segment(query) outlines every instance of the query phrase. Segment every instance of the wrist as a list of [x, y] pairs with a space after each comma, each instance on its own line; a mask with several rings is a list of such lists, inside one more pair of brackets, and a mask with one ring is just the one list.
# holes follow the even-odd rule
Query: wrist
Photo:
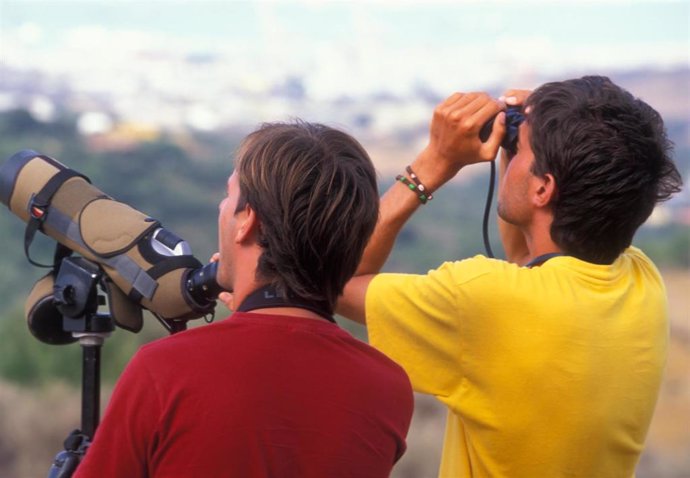
[[412, 169], [428, 188], [430, 192], [436, 191], [448, 181], [454, 177], [461, 168], [457, 165], [450, 165], [440, 157], [441, 156], [434, 150], [428, 146], [421, 151], [411, 165]]

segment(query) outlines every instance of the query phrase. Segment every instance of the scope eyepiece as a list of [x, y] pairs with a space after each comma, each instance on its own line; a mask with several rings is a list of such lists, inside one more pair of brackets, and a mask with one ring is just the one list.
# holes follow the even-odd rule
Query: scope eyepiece
[[219, 294], [223, 291], [222, 287], [218, 284], [216, 279], [218, 267], [218, 262], [211, 262], [200, 268], [190, 271], [185, 282], [185, 287], [189, 297], [203, 308], [215, 302]]

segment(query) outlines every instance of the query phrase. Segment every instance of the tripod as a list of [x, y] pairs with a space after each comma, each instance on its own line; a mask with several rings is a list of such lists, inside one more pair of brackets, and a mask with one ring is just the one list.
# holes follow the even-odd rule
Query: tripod
[[49, 471], [48, 478], [70, 478], [85, 454], [93, 438], [100, 419], [100, 359], [101, 349], [105, 341], [114, 329], [114, 323], [111, 314], [98, 313], [98, 306], [105, 304], [104, 297], [98, 294], [98, 288], [103, 276], [103, 271], [94, 263], [80, 257], [69, 257], [62, 260], [54, 288], [54, 304], [62, 315], [63, 330], [78, 340], [82, 349], [82, 402], [81, 429], [72, 431], [64, 441], [64, 450], [58, 452]]

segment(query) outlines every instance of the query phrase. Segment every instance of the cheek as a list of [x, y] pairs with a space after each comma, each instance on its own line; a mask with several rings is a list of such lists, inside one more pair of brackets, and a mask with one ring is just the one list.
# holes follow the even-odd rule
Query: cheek
[[509, 178], [510, 180], [514, 181], [516, 176], [522, 176], [524, 175], [529, 164], [518, 154], [509, 162], [506, 170], [505, 177]]
[[222, 230], [227, 228], [229, 223], [232, 218], [232, 214], [230, 212], [230, 208], [228, 207], [228, 203], [227, 199], [221, 202], [219, 206], [219, 215], [218, 220], [219, 228]]
[[499, 190], [501, 190], [510, 182], [512, 177], [514, 173], [514, 165], [512, 161], [508, 163], [507, 167], [499, 184]]
[[228, 240], [228, 235], [230, 231], [230, 219], [227, 213], [227, 208], [221, 208], [218, 219], [218, 249], [222, 256]]

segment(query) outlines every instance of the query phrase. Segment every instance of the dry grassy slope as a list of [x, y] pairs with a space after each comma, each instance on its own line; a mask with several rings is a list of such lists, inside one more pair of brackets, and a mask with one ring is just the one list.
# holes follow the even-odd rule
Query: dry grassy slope
[[670, 347], [666, 373], [656, 410], [649, 432], [646, 450], [639, 468], [638, 478], [653, 477], [690, 477], [690, 270], [662, 271], [668, 292], [671, 323]]
[[[690, 271], [663, 271], [669, 294], [671, 322], [671, 344], [667, 370], [655, 416], [650, 429], [647, 446], [637, 471], [637, 478], [688, 478], [690, 472]], [[0, 382], [0, 478], [29, 478], [46, 475], [55, 453], [61, 449], [63, 439], [79, 422], [80, 399], [78, 391], [57, 384], [43, 389], [23, 389], [14, 385]], [[416, 403], [416, 410], [408, 440], [408, 451], [394, 470], [392, 478], [436, 478], [444, 429], [445, 410], [439, 403], [429, 397], [418, 395]]]

